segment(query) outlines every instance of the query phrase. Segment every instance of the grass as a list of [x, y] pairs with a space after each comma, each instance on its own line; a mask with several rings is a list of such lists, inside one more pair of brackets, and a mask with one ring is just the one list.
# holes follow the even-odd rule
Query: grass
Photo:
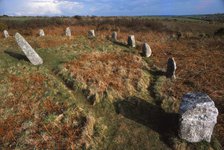
[[74, 61], [67, 63], [59, 69], [58, 74], [62, 76], [63, 79], [66, 79], [67, 84], [73, 88], [78, 89], [82, 89], [86, 94], [91, 103], [99, 102], [102, 98], [106, 97], [110, 97], [112, 99], [124, 97], [131, 96], [139, 92], [143, 93], [147, 93], [147, 89], [149, 82], [149, 77], [142, 69], [144, 66], [141, 57], [126, 53], [121, 53], [97, 52], [88, 53], [82, 54]]
[[[0, 114], [1, 118], [0, 133], [0, 145], [4, 148], [58, 148], [62, 146], [68, 149], [80, 148], [99, 149], [207, 149], [221, 149], [220, 143], [223, 144], [223, 113], [222, 109], [223, 89], [223, 44], [221, 37], [193, 38], [188, 37], [177, 40], [170, 39], [170, 33], [154, 31], [144, 31], [132, 32], [128, 27], [118, 33], [119, 43], [111, 42], [108, 37], [111, 33], [105, 30], [98, 30], [96, 39], [86, 39], [88, 30], [95, 26], [72, 26], [73, 37], [69, 39], [63, 36], [65, 26], [59, 27], [45, 27], [47, 37], [41, 38], [36, 36], [37, 29], [29, 29], [25, 35], [27, 40], [44, 60], [44, 65], [37, 67], [32, 66], [26, 59], [12, 37], [8, 39], [0, 39], [0, 93], [2, 98], [0, 102]], [[182, 95], [190, 91], [203, 91], [209, 94], [215, 102], [220, 112], [211, 144], [203, 142], [191, 144], [178, 138], [177, 132], [178, 118], [178, 107]], [[177, 63], [177, 80], [172, 81], [165, 78], [164, 73], [168, 56], [174, 56]], [[151, 58], [141, 58], [141, 42], [148, 42], [153, 52]], [[137, 49], [131, 49], [125, 45], [128, 34], [135, 34], [137, 42]], [[91, 105], [85, 92], [89, 90], [99, 95], [99, 100], [95, 105]], [[16, 33], [16, 29], [10, 29], [10, 34]]]
[[[0, 142], [3, 148], [7, 148], [17, 149], [15, 148], [26, 149], [31, 147], [38, 148], [61, 148], [67, 147], [73, 143], [75, 147], [80, 147], [78, 140], [82, 138], [81, 135], [85, 126], [85, 117], [75, 104], [71, 94], [66, 91], [66, 88], [51, 75], [47, 71], [42, 68], [37, 69], [26, 65], [18, 65], [15, 67], [10, 67], [5, 70], [1, 70], [1, 76], [4, 77], [1, 81], [0, 85], [5, 88], [1, 90], [1, 101], [0, 105], [1, 109], [0, 133], [1, 137]], [[78, 122], [76, 126], [73, 124], [74, 120]], [[59, 121], [58, 117], [60, 116], [64, 116]], [[72, 142], [77, 141], [76, 144]]]

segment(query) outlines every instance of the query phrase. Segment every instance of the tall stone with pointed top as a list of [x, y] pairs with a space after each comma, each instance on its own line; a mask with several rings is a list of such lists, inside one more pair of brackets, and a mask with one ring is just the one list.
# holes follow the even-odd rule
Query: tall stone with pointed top
[[130, 35], [129, 34], [128, 39], [127, 43], [128, 41], [128, 46], [130, 46], [134, 48], [135, 46], [136, 48], [135, 36], [134, 35]]
[[175, 73], [177, 66], [176, 68], [176, 63], [173, 57], [171, 58], [169, 58], [167, 64], [167, 69], [166, 74], [167, 78], [171, 78], [175, 79], [176, 78]]
[[4, 30], [3, 33], [5, 38], [8, 38], [9, 36], [9, 34], [7, 30]]
[[142, 52], [143, 56], [148, 57], [150, 57], [152, 53], [150, 46], [146, 43], [144, 43], [142, 48]]
[[42, 59], [35, 51], [25, 39], [18, 33], [16, 33], [15, 36], [16, 41], [24, 53], [33, 65], [38, 65], [43, 64], [43, 60]]
[[94, 38], [95, 36], [95, 31], [94, 30], [90, 30], [89, 32], [88, 30], [88, 37], [90, 38]]
[[69, 27], [67, 27], [65, 32], [66, 36], [71, 37], [71, 31]]
[[112, 41], [116, 42], [117, 40], [117, 32], [113, 32], [112, 35]]
[[40, 29], [39, 32], [39, 36], [41, 37], [45, 36], [44, 30], [42, 29]]
[[217, 122], [218, 110], [215, 106], [214, 102], [212, 100], [207, 94], [203, 93], [188, 93], [183, 96], [179, 111], [180, 115], [181, 115], [180, 122], [179, 136], [183, 139], [187, 140], [189, 142], [200, 142], [204, 140], [208, 142], [210, 142], [214, 127]]

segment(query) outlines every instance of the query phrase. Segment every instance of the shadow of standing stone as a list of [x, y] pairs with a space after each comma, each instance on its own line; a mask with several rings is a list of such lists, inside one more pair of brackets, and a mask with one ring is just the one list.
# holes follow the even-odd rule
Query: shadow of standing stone
[[146, 126], [159, 133], [161, 137], [162, 140], [170, 147], [172, 147], [171, 139], [178, 136], [178, 126], [179, 128], [178, 122], [179, 118], [179, 114], [175, 113], [167, 113], [162, 109], [159, 106], [151, 104], [147, 102], [146, 101], [136, 97], [130, 97], [124, 100], [120, 100], [114, 103], [114, 106], [117, 113], [123, 115], [123, 116], [136, 122]]
[[3, 52], [7, 54], [8, 54], [8, 55], [17, 59], [20, 60], [28, 61], [29, 63], [29, 60], [25, 55], [18, 53], [6, 50], [6, 51]]

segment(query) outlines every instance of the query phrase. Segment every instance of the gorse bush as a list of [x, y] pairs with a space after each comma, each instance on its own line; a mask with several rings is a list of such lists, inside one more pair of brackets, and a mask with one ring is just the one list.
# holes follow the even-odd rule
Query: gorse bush
[[0, 30], [1, 32], [6, 29], [8, 28], [6, 24], [2, 23], [0, 23]]
[[84, 26], [96, 26], [97, 31], [98, 30], [113, 30], [117, 31], [118, 28], [125, 28], [129, 30], [136, 31], [140, 31], [144, 30], [145, 31], [149, 30], [162, 31], [169, 31], [169, 30], [161, 21], [154, 19], [154, 20], [135, 18], [129, 18], [125, 17], [113, 18], [105, 17], [107, 18], [101, 17], [87, 17], [75, 16], [71, 19], [64, 17], [54, 17], [50, 18], [46, 17], [34, 17], [30, 18], [24, 17], [19, 17], [15, 18], [13, 17], [8, 19], [6, 18], [1, 20], [2, 24], [4, 24], [7, 26], [0, 27], [1, 30], [5, 30], [1, 28], [15, 29], [34, 28], [40, 28], [52, 26], [60, 26], [64, 25], [69, 26], [75, 25]]
[[[20, 17], [22, 18], [10, 19], [8, 19], [2, 20], [3, 24], [7, 25], [9, 29], [16, 29], [33, 28], [40, 28], [48, 26], [56, 26], [63, 25], [67, 22], [65, 21], [61, 18], [55, 18], [57, 17], [49, 18], [34, 18], [28, 19], [24, 18]], [[0, 28], [1, 30], [1, 26]]]
[[92, 25], [97, 27], [97, 30], [107, 30], [112, 28], [110, 27], [116, 28], [120, 27], [124, 27], [130, 30], [135, 31], [149, 30], [162, 31], [168, 31], [168, 30], [165, 25], [164, 25], [158, 20], [141, 19], [137, 18], [112, 18], [114, 19], [108, 18], [92, 18], [90, 19], [84, 19], [76, 21], [76, 25], [86, 26], [87, 25]]
[[217, 30], [214, 34], [217, 36], [224, 36], [224, 28], [221, 28]]

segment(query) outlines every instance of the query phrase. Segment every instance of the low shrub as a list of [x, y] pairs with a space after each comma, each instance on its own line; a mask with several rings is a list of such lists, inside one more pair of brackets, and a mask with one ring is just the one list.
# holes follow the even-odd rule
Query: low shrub
[[6, 29], [9, 27], [5, 24], [3, 23], [0, 23], [0, 30], [1, 32]]

